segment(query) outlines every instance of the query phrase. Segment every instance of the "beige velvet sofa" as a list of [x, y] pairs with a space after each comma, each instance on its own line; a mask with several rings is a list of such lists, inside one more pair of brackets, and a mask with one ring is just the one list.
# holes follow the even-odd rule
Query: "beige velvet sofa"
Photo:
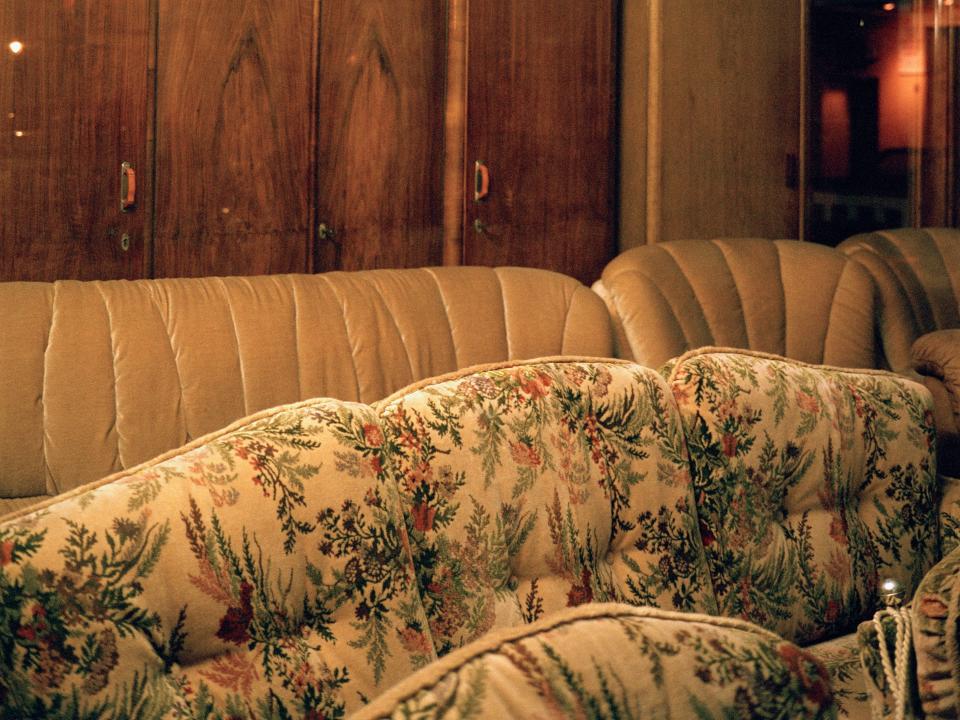
[[613, 354], [609, 319], [601, 301], [577, 281], [555, 273], [532, 269], [463, 267], [279, 276], [98, 282], [0, 283], [0, 515], [142, 462], [261, 409], [318, 396], [366, 402], [377, 400], [415, 380], [479, 363], [560, 354], [607, 356]]
[[878, 297], [879, 334], [884, 366], [905, 373], [916, 372], [934, 395], [941, 449], [940, 459], [942, 472], [960, 476], [960, 230], [948, 228], [908, 229], [904, 228], [855, 235], [839, 245], [838, 249], [867, 270], [874, 280]]
[[373, 403], [318, 398], [262, 411], [128, 471], [65, 493], [0, 522], [0, 701], [6, 717], [331, 718], [604, 717], [867, 717], [896, 711], [872, 621], [882, 577], [898, 579], [908, 596], [924, 588], [912, 611], [925, 636], [907, 681], [921, 696], [909, 711], [956, 708], [957, 688], [949, 679], [956, 611], [948, 598], [957, 557], [944, 555], [929, 395], [920, 385], [895, 374], [814, 366], [741, 350], [701, 350], [672, 361], [659, 371], [625, 361], [560, 358], [474, 368], [427, 380]]
[[669, 241], [628, 249], [608, 264], [593, 288], [606, 301], [614, 322], [617, 355], [654, 367], [689, 350], [714, 345], [743, 348], [776, 354], [806, 362], [865, 368], [878, 367], [875, 324], [875, 291], [870, 275], [859, 265], [834, 249], [800, 241], [751, 238]]

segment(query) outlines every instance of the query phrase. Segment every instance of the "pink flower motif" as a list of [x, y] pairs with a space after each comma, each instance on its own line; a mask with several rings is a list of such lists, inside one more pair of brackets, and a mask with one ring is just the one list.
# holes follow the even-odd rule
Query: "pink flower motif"
[[8, 565], [12, 560], [14, 546], [12, 541], [5, 541], [0, 544], [0, 566]]
[[542, 464], [542, 460], [536, 450], [525, 443], [521, 442], [512, 442], [510, 445], [511, 457], [518, 465], [532, 467], [538, 467]]
[[368, 423], [363, 425], [364, 438], [367, 445], [371, 447], [380, 447], [383, 443], [384, 439], [381, 428], [377, 425], [372, 423]]
[[414, 521], [414, 528], [421, 532], [426, 532], [432, 529], [436, 512], [436, 508], [421, 502], [414, 506], [411, 511]]
[[724, 455], [731, 458], [736, 455], [738, 442], [736, 437], [731, 433], [725, 433], [722, 438], [722, 450]]
[[799, 389], [796, 394], [796, 402], [802, 411], [813, 414], [818, 414], [820, 411], [820, 406], [818, 400], [811, 395]]

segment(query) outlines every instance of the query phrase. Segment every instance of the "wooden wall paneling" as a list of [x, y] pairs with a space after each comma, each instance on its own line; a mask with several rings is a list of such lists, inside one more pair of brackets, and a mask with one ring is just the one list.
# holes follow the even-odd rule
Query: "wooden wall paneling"
[[647, 143], [656, 166], [646, 170], [657, 182], [648, 183], [646, 242], [683, 238], [714, 237], [723, 235], [797, 237], [799, 228], [799, 165], [792, 186], [788, 187], [787, 155], [792, 155], [799, 164], [801, 121], [801, 82], [802, 0], [774, 4], [766, 0], [743, 0], [733, 12], [726, 4], [684, 0], [651, 0], [651, 16], [658, 19], [648, 29], [657, 46], [650, 59], [658, 65], [650, 75], [650, 118]]
[[623, 4], [619, 65], [619, 102], [620, 106], [619, 139], [619, 176], [618, 181], [619, 203], [619, 249], [624, 250], [645, 242], [647, 218], [647, 184], [657, 179], [648, 173], [648, 163], [655, 169], [659, 167], [652, 154], [656, 152], [657, 146], [648, 149], [647, 141], [650, 119], [658, 119], [657, 112], [648, 114], [650, 74], [657, 71], [658, 39], [651, 36], [651, 27], [660, 27], [656, 17], [651, 17], [651, 11], [658, 10], [658, 5], [647, 0], [633, 0]]
[[[0, 280], [29, 280], [48, 281], [61, 278], [136, 278], [146, 274], [145, 229], [148, 208], [150, 167], [146, 139], [148, 113], [149, 0], [127, 2], [0, 0], [0, 217]], [[131, 161], [142, 184], [136, 211], [121, 214], [119, 204], [120, 164]], [[8, 44], [15, 40], [23, 44], [20, 53], [14, 53]], [[131, 238], [127, 251], [120, 244], [124, 233]]]
[[[520, 3], [507, 0], [469, 2], [467, 90], [467, 202], [464, 256], [466, 264], [538, 266], [566, 273], [588, 282], [595, 280], [613, 252], [613, 230], [615, 226], [614, 180], [615, 76], [617, 3], [612, 0], [566, 2], [561, 12], [554, 1], [532, 0]], [[489, 196], [480, 202], [472, 201], [473, 163], [479, 159], [489, 167]]]
[[467, 12], [468, 0], [449, 0], [447, 42], [443, 170], [443, 265], [458, 265], [462, 263], [463, 253], [465, 198], [464, 174], [466, 129]]
[[312, 236], [310, 209], [315, 157], [315, 79], [318, 0], [190, 0], [159, 0], [157, 80], [155, 272], [157, 276], [225, 275], [308, 271]]
[[442, 261], [442, 176], [444, 116], [444, 71], [446, 56], [447, 3], [442, 0], [341, 0], [321, 3], [320, 38], [317, 222], [334, 233], [317, 239], [315, 268], [319, 270], [436, 265]]

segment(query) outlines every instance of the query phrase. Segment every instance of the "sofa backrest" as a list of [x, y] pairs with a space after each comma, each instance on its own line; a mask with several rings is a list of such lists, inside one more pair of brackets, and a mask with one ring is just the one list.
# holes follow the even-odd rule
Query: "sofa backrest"
[[798, 642], [850, 631], [874, 609], [880, 574], [901, 579], [909, 593], [936, 557], [936, 510], [929, 397], [911, 381], [885, 373], [856, 373], [729, 351], [692, 354], [674, 364], [668, 381], [648, 368], [625, 362], [562, 359], [496, 366], [426, 381], [371, 406], [326, 398], [267, 410], [128, 472], [67, 493], [0, 523], [0, 697], [11, 714], [27, 716], [110, 714], [199, 715], [203, 709], [255, 708], [258, 715], [340, 717], [418, 668], [496, 629], [531, 623], [567, 606], [610, 601], [740, 617]]
[[502, 368], [431, 383], [385, 402], [381, 412], [384, 433], [434, 643], [440, 655], [496, 628], [516, 625], [567, 606], [593, 602], [616, 601], [707, 613], [716, 609], [698, 531], [687, 454], [675, 405], [663, 379], [653, 370], [635, 364], [558, 362]]
[[324, 399], [268, 410], [129, 472], [63, 495], [0, 524], [0, 697], [15, 714], [46, 716], [55, 705], [63, 715], [87, 716], [93, 708], [120, 717], [129, 706], [195, 716], [203, 706], [255, 708], [258, 715], [339, 717], [423, 665], [494, 628], [525, 624], [566, 606], [610, 600], [712, 612], [716, 607], [700, 540], [681, 424], [665, 381], [652, 370], [626, 363], [558, 361], [503, 366], [426, 383], [374, 406]]
[[806, 362], [853, 367], [876, 367], [874, 292], [868, 274], [835, 249], [795, 240], [730, 239], [668, 241], [627, 250], [608, 264], [594, 289], [605, 298], [615, 323], [617, 355], [654, 367], [689, 350], [705, 346], [724, 346], [774, 353]]
[[960, 230], [951, 228], [903, 228], [855, 235], [841, 243], [837, 248], [870, 272], [878, 290], [879, 329], [881, 335], [885, 365], [898, 372], [906, 372], [912, 369], [911, 345], [919, 336], [935, 330], [960, 328]]
[[307, 275], [95, 282], [3, 283], [0, 291], [0, 514], [22, 501], [8, 499], [54, 494], [134, 465], [263, 408], [318, 396], [370, 402], [416, 380], [478, 363], [560, 354], [607, 356], [613, 354], [609, 319], [601, 300], [574, 279], [539, 269], [453, 267]]
[[901, 582], [909, 598], [924, 574], [939, 557], [939, 492], [934, 451], [935, 439], [930, 395], [917, 382], [882, 371], [857, 371], [805, 365], [775, 357], [731, 351], [695, 351], [679, 359], [670, 369], [669, 383], [679, 408], [689, 449], [701, 532], [720, 613], [751, 620], [801, 645], [845, 634], [878, 608], [880, 580], [890, 577]]

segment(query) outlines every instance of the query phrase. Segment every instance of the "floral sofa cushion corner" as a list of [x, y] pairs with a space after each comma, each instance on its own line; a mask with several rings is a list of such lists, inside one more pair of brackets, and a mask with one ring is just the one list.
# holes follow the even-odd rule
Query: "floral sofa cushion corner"
[[938, 557], [938, 494], [930, 397], [917, 384], [889, 373], [819, 367], [743, 351], [714, 351], [688, 354], [673, 366], [668, 380], [682, 416], [690, 452], [701, 531], [720, 613], [750, 620], [803, 645], [851, 633], [878, 608], [878, 582], [887, 576], [899, 580], [910, 595]]
[[132, 474], [0, 525], [0, 704], [18, 717], [162, 717], [170, 713], [184, 717], [336, 717], [437, 657], [424, 633], [427, 622], [414, 587], [395, 491], [383, 480], [377, 420], [371, 407], [321, 400], [262, 413], [249, 423]]

